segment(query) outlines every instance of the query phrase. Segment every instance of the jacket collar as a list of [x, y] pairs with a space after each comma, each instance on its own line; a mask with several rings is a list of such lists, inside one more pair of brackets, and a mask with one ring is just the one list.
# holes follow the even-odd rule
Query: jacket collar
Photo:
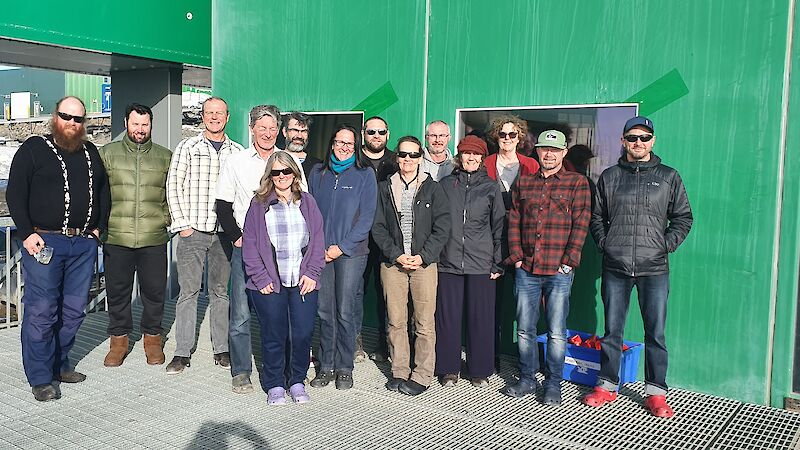
[[650, 160], [642, 162], [629, 162], [624, 154], [619, 158], [618, 163], [619, 166], [624, 169], [633, 172], [638, 168], [640, 170], [649, 170], [661, 164], [661, 159], [656, 154], [651, 152]]
[[134, 143], [129, 137], [126, 131], [123, 137], [123, 142], [125, 146], [128, 150], [132, 152], [138, 150], [144, 153], [148, 152], [152, 146], [152, 139], [148, 139], [145, 143], [141, 144]]

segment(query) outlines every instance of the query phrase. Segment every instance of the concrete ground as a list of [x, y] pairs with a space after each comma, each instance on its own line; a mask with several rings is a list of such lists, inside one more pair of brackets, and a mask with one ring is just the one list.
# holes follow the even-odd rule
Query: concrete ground
[[[89, 377], [83, 384], [61, 384], [62, 399], [43, 403], [35, 401], [25, 380], [20, 357], [19, 327], [0, 331], [0, 448], [7, 449], [278, 449], [291, 448], [382, 449], [620, 449], [799, 449], [800, 414], [677, 389], [669, 393], [676, 415], [671, 419], [652, 418], [642, 405], [642, 383], [625, 385], [617, 402], [596, 410], [578, 403], [589, 388], [564, 382], [564, 404], [557, 408], [542, 406], [533, 396], [511, 400], [497, 392], [514, 374], [514, 360], [504, 360], [499, 374], [491, 377], [489, 389], [478, 389], [463, 380], [450, 389], [436, 384], [419, 397], [410, 397], [384, 389], [390, 366], [369, 361], [355, 365], [355, 388], [339, 392], [332, 386], [320, 389], [309, 388], [311, 404], [268, 407], [263, 390], [244, 395], [231, 393], [229, 372], [213, 364], [207, 320], [199, 327], [199, 343], [190, 368], [180, 375], [166, 375], [164, 367], [146, 365], [139, 334], [129, 356], [120, 368], [105, 368], [102, 362], [108, 347], [105, 312], [89, 313], [80, 331], [72, 354], [79, 370]], [[175, 347], [172, 332], [174, 302], [169, 302], [164, 323], [169, 333], [165, 348], [168, 362]], [[375, 336], [366, 336], [366, 345], [374, 344]]]

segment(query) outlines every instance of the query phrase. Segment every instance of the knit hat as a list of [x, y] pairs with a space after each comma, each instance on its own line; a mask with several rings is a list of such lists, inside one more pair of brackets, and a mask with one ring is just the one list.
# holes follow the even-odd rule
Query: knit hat
[[476, 136], [472, 135], [467, 135], [461, 140], [457, 146], [457, 153], [473, 153], [481, 155], [486, 156], [488, 152], [487, 144], [484, 140]]

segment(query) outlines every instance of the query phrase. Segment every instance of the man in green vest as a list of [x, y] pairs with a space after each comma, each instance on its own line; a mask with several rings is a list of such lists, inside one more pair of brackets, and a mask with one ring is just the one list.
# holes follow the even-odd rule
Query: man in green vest
[[161, 339], [161, 326], [166, 290], [167, 272], [166, 244], [169, 239], [167, 227], [171, 221], [166, 196], [166, 181], [172, 154], [168, 149], [152, 142], [151, 137], [153, 114], [149, 107], [135, 103], [127, 105], [125, 117], [126, 133], [122, 140], [105, 145], [100, 153], [108, 174], [112, 203], [104, 249], [104, 261], [109, 319], [110, 349], [104, 360], [104, 366], [113, 367], [121, 365], [127, 355], [129, 343], [128, 335], [132, 330], [131, 298], [135, 272], [138, 276], [140, 300], [143, 306], [141, 326], [147, 363], [153, 365], [163, 364], [165, 360]]

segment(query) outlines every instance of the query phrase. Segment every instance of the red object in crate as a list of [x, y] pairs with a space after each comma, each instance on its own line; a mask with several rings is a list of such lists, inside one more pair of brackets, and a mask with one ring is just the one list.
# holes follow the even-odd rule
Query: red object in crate
[[[577, 333], [568, 339], [568, 343], [576, 346], [598, 350], [601, 350], [602, 339], [596, 335], [592, 335], [592, 336], [584, 340]], [[626, 344], [622, 343], [622, 352], [627, 351], [630, 347]]]
[[582, 340], [580, 336], [576, 334], [577, 335], [575, 335], [568, 339], [568, 343], [569, 343], [575, 346], [581, 346], [582, 342]]

